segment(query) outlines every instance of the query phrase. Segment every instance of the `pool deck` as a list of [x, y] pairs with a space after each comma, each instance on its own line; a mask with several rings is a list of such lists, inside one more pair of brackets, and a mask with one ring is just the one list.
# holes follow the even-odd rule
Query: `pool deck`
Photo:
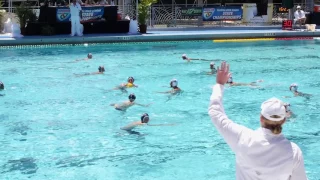
[[149, 29], [147, 34], [142, 34], [138, 33], [134, 34], [127, 33], [115, 34], [86, 34], [81, 37], [72, 37], [68, 35], [42, 36], [27, 36], [20, 38], [13, 38], [9, 36], [11, 34], [0, 34], [0, 46], [27, 45], [56, 44], [72, 44], [95, 43], [110, 43], [133, 42], [141, 42], [164, 41], [172, 41], [195, 40], [209, 40], [228, 39], [259, 38], [305, 37], [320, 37], [320, 31], [318, 28], [315, 32], [299, 31], [289, 31], [281, 30], [281, 26], [272, 26], [268, 27], [265, 26], [261, 27], [232, 27], [200, 28], [176, 28], [154, 29]]

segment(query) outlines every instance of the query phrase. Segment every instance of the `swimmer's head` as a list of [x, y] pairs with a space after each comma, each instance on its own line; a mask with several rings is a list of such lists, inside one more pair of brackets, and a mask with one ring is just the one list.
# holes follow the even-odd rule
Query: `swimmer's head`
[[290, 111], [290, 109], [291, 105], [288, 103], [284, 103], [284, 106], [286, 110], [286, 112]]
[[187, 58], [186, 54], [183, 54], [182, 57], [183, 60], [186, 60]]
[[98, 70], [100, 71], [98, 72], [105, 72], [104, 66], [99, 66]]
[[128, 98], [130, 102], [131, 102], [135, 101], [136, 97], [133, 93], [131, 94], [130, 94]]
[[127, 81], [130, 83], [134, 83], [134, 78], [133, 77], [129, 77]]
[[233, 78], [230, 76], [227, 82], [229, 84], [233, 83]]
[[214, 67], [215, 63], [213, 62], [211, 62], [210, 65], [210, 69], [214, 69]]
[[174, 79], [170, 81], [170, 87], [174, 87], [173, 88], [178, 86], [178, 82], [177, 79]]
[[149, 121], [149, 115], [146, 113], [144, 113], [141, 117], [141, 123], [148, 123]]
[[87, 57], [88, 59], [92, 59], [92, 54], [90, 53], [88, 53]]
[[4, 85], [0, 80], [0, 90], [4, 90]]
[[296, 83], [292, 83], [294, 84], [291, 84], [289, 88], [291, 92], [292, 91], [297, 92], [298, 88], [298, 85]]

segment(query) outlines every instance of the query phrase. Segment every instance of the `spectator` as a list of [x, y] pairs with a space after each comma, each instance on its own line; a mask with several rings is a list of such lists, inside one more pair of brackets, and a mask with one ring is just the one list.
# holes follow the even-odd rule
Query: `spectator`
[[298, 22], [301, 28], [301, 25], [305, 24], [306, 18], [305, 13], [302, 9], [301, 11], [301, 6], [297, 6], [296, 10], [297, 9], [294, 14], [295, 18], [294, 20], [295, 24]]

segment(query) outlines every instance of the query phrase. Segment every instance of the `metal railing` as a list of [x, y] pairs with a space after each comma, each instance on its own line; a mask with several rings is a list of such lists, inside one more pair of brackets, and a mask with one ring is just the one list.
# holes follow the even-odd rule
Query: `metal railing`
[[[202, 21], [202, 17], [182, 16], [181, 9], [183, 7], [197, 7], [197, 5], [191, 4], [186, 5], [186, 4], [170, 4], [165, 5], [156, 5], [152, 6], [151, 11], [151, 16], [149, 24], [152, 27], [158, 27], [156, 28], [164, 27], [162, 28], [171, 27], [184, 27], [215, 26], [252, 26], [257, 24], [253, 23], [247, 24], [249, 23], [243, 23], [242, 20], [234, 21]], [[258, 23], [260, 25], [280, 25], [282, 22], [282, 20], [288, 19], [289, 15], [288, 13], [278, 13], [276, 9], [277, 7], [282, 5], [280, 4], [274, 4], [273, 8], [272, 21], [265, 23]], [[226, 3], [225, 6], [241, 6], [244, 4]], [[203, 6], [204, 7], [217, 6], [221, 6], [221, 4], [208, 4]], [[298, 5], [302, 6], [302, 8], [305, 8], [305, 4], [295, 4], [295, 8]]]

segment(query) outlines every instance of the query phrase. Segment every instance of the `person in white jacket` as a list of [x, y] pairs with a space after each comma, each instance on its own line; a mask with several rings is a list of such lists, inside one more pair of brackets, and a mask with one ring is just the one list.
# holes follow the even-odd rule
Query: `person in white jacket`
[[210, 98], [210, 103], [208, 112], [214, 125], [235, 154], [236, 156], [236, 179], [241, 180], [306, 180], [307, 178], [304, 166], [304, 162], [302, 152], [298, 146], [284, 137], [281, 133], [282, 127], [286, 120], [286, 111], [283, 102], [276, 98], [272, 98], [262, 103], [261, 108], [260, 121], [261, 127], [256, 130], [252, 130], [244, 126], [238, 124], [229, 119], [226, 114], [223, 105], [222, 97], [223, 97], [224, 86], [227, 82], [231, 74], [229, 71], [229, 66], [226, 62], [222, 62], [220, 67], [217, 70], [216, 83], [213, 87], [213, 92]]
[[297, 9], [294, 14], [295, 19], [294, 20], [295, 23], [298, 22], [300, 26], [304, 24], [305, 24], [306, 18], [305, 13], [302, 9], [301, 11], [301, 6], [297, 6], [296, 10]]
[[76, 1], [78, 0], [73, 0], [69, 7], [70, 8], [71, 18], [71, 36], [75, 36], [76, 33], [78, 36], [82, 36], [83, 35], [82, 32], [83, 31], [82, 28], [83, 28], [81, 23], [80, 22], [81, 18], [82, 20], [82, 10], [81, 5]]

